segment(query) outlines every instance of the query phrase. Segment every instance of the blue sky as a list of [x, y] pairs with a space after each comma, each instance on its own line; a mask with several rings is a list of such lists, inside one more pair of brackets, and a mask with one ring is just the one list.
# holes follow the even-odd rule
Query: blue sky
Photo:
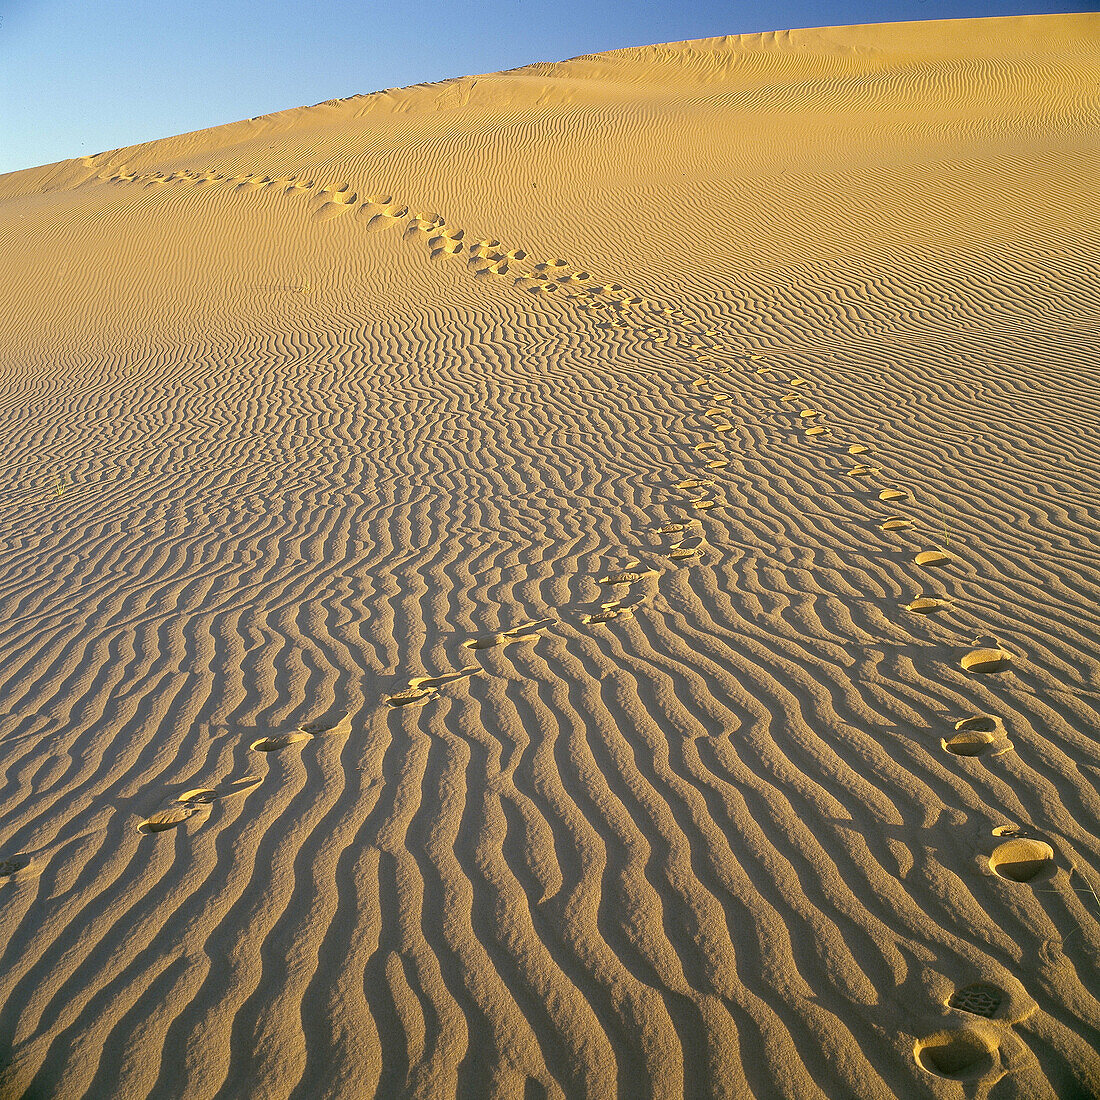
[[0, 173], [122, 146], [333, 98], [627, 46], [756, 31], [875, 22], [1088, 10], [1089, 6], [1020, 0], [782, 0], [769, 5], [703, 0], [385, 0], [0, 0]]

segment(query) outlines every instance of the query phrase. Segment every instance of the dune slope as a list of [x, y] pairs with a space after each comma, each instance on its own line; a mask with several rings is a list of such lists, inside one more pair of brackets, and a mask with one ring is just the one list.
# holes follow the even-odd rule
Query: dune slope
[[1100, 661], [1097, 649], [1100, 368], [1100, 17], [1054, 16], [796, 31], [634, 49], [339, 101], [0, 177], [0, 440], [0, 1095], [36, 1097], [1086, 1097], [1100, 1095]]

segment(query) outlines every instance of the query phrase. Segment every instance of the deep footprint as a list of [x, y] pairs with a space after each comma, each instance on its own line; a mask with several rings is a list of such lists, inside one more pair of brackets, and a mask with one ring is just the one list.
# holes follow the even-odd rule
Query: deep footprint
[[985, 1036], [970, 1029], [960, 1029], [952, 1031], [945, 1031], [918, 1041], [915, 1046], [914, 1053], [919, 1065], [927, 1071], [937, 1076], [954, 1080], [967, 1080], [982, 1077], [994, 1067], [994, 1046]]
[[1048, 877], [1055, 870], [1054, 849], [1045, 842], [1033, 839], [1014, 838], [997, 846], [989, 857], [989, 867], [998, 877], [1019, 883], [1027, 883], [1041, 877]]

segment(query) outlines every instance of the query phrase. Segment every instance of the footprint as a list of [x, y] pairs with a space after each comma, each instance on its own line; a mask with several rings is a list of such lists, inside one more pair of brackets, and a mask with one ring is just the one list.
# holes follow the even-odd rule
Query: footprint
[[899, 488], [891, 488], [883, 490], [878, 494], [878, 498], [882, 501], [895, 501], [907, 499], [909, 495], [907, 491]]
[[672, 534], [687, 531], [699, 523], [697, 519], [691, 519], [684, 522], [666, 524], [657, 529], [660, 534]]
[[394, 225], [408, 214], [408, 208], [396, 206], [390, 201], [381, 202], [374, 200], [369, 200], [358, 208], [357, 216], [366, 219], [368, 230], [375, 231]]
[[852, 444], [848, 449], [848, 454], [853, 456], [868, 453], [870, 448], [862, 444]]
[[1002, 671], [1012, 662], [1012, 654], [998, 646], [994, 648], [990, 647], [975, 649], [963, 656], [960, 661], [961, 667], [966, 671], [974, 673], [988, 673]]
[[[462, 643], [465, 648], [479, 650], [493, 648], [504, 644], [510, 639], [502, 632], [497, 632], [473, 636]], [[538, 634], [515, 636], [512, 640], [530, 640], [538, 637]]]
[[334, 736], [341, 735], [348, 736], [351, 732], [351, 717], [349, 713], [345, 713], [339, 720], [331, 724], [326, 724], [322, 722], [304, 724], [298, 727], [298, 731], [314, 736], [330, 735]]
[[706, 463], [706, 468], [713, 469], [719, 469], [727, 467], [729, 464], [728, 460], [724, 459], [716, 459]]
[[240, 779], [228, 781], [213, 788], [197, 788], [189, 790], [183, 793], [175, 800], [177, 804], [185, 806], [193, 806], [208, 805], [218, 800], [237, 794], [244, 793], [256, 786], [263, 780], [261, 776], [249, 775]]
[[247, 192], [252, 192], [269, 186], [272, 182], [268, 177], [264, 176], [253, 175], [244, 177], [243, 181], [238, 184], [236, 190]]
[[709, 480], [687, 479], [674, 484], [676, 489], [686, 490], [702, 488], [702, 487], [713, 483]]
[[410, 689], [427, 689], [434, 688], [446, 683], [478, 674], [482, 671], [480, 667], [474, 666], [454, 672], [433, 676], [414, 677], [409, 682]]
[[700, 556], [704, 540], [700, 536], [696, 536], [674, 543], [668, 556], [674, 560], [683, 560]]
[[819, 437], [829, 433], [829, 429], [823, 426], [815, 426], [808, 429], [805, 434], [809, 437]]
[[1005, 733], [1003, 723], [1000, 718], [984, 714], [977, 714], [956, 721], [954, 725], [955, 732], [951, 737], [941, 739], [941, 747], [946, 751], [958, 756], [975, 757], [993, 750], [993, 755], [1001, 755], [1011, 750], [1012, 746]]
[[462, 643], [465, 648], [476, 650], [487, 649], [513, 642], [531, 641], [539, 639], [542, 635], [534, 632], [551, 622], [551, 619], [541, 619], [506, 630], [487, 633], [473, 636]]
[[798, 413], [801, 420], [811, 420], [821, 415], [820, 411], [814, 410], [803, 410]]
[[880, 525], [880, 530], [889, 531], [907, 529], [912, 527], [912, 521], [907, 518], [901, 517], [890, 517]]
[[932, 550], [922, 551], [915, 556], [914, 560], [917, 565], [925, 567], [945, 564], [952, 560], [952, 555], [944, 550]]
[[991, 1037], [973, 1028], [960, 1028], [940, 1032], [916, 1041], [913, 1054], [921, 1067], [934, 1075], [953, 1080], [972, 1080], [988, 1075], [996, 1064], [997, 1045]]
[[[404, 235], [405, 239], [421, 234], [435, 233], [443, 228], [445, 221], [442, 216], [434, 213], [415, 213], [410, 216]], [[499, 246], [499, 242], [481, 241], [474, 248], [484, 247], [487, 252], [489, 245]], [[392, 201], [387, 198], [386, 203]]]
[[215, 790], [210, 788], [196, 788], [188, 791], [177, 798], [177, 802], [186, 806], [191, 806], [208, 805], [217, 800], [217, 794]]
[[30, 855], [18, 854], [0, 860], [0, 885], [4, 882], [21, 882], [36, 877], [40, 873], [41, 869], [37, 862]]
[[198, 805], [181, 805], [163, 810], [153, 814], [138, 826], [138, 831], [144, 834], [156, 833], [176, 828], [198, 812]]
[[593, 624], [606, 623], [621, 618], [633, 618], [634, 610], [633, 606], [619, 606], [607, 605], [601, 611], [591, 614], [587, 614], [582, 617], [582, 621], [586, 624]]
[[1020, 883], [1030, 882], [1040, 877], [1049, 877], [1056, 870], [1054, 849], [1046, 842], [1034, 839], [1017, 837], [999, 844], [989, 857], [989, 868], [1001, 878]]
[[847, 477], [860, 477], [873, 475], [881, 472], [881, 468], [868, 465], [858, 465], [847, 470]]
[[439, 693], [433, 689], [423, 689], [407, 688], [390, 696], [385, 700], [390, 707], [420, 706], [437, 697]]
[[954, 755], [968, 757], [976, 757], [989, 750], [996, 741], [992, 734], [981, 731], [971, 731], [956, 735], [949, 739], [941, 739], [941, 744], [944, 749]]
[[302, 731], [275, 735], [261, 738], [253, 742], [250, 746], [253, 751], [269, 752], [278, 751], [291, 745], [311, 740], [313, 735]]
[[694, 450], [701, 451], [717, 448], [718, 444], [713, 441], [700, 442], [694, 446]]
[[448, 255], [457, 254], [464, 247], [463, 243], [464, 231], [460, 230], [453, 234], [441, 234], [430, 237], [428, 243], [431, 258], [436, 259]]
[[655, 574], [656, 570], [647, 570], [643, 571], [629, 571], [610, 574], [599, 579], [600, 584], [609, 586], [630, 585], [635, 583], [643, 579], [648, 576]]
[[947, 1002], [948, 1007], [986, 1018], [994, 1018], [1006, 998], [1005, 991], [989, 983], [979, 982], [958, 989], [950, 997]]
[[932, 614], [942, 610], [948, 610], [952, 607], [948, 600], [930, 597], [918, 597], [906, 605], [906, 609], [912, 612], [923, 615]]
[[357, 201], [358, 195], [345, 187], [337, 191], [323, 191], [319, 194], [326, 199], [315, 210], [313, 214], [313, 221], [325, 221], [348, 212]]
[[189, 789], [175, 798], [171, 804], [152, 814], [138, 825], [138, 831], [144, 834], [152, 834], [174, 829], [202, 811], [208, 811], [215, 802], [236, 795], [245, 794], [262, 782], [261, 776], [249, 775], [239, 779], [228, 780], [211, 788], [202, 787]]
[[307, 741], [319, 736], [330, 735], [340, 735], [347, 736], [351, 731], [351, 721], [350, 714], [345, 714], [334, 724], [309, 723], [299, 726], [295, 731], [272, 735], [258, 739], [251, 744], [250, 748], [256, 751], [267, 752], [278, 751], [289, 746]]

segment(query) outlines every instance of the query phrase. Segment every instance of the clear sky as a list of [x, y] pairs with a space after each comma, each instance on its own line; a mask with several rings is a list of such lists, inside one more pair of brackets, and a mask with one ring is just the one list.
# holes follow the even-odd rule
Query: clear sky
[[380, 89], [498, 70], [628, 46], [757, 31], [878, 22], [1092, 10], [1092, 6], [1045, 0], [775, 0], [770, 4], [708, 0], [261, 0], [0, 0], [0, 172], [71, 158], [284, 109]]

